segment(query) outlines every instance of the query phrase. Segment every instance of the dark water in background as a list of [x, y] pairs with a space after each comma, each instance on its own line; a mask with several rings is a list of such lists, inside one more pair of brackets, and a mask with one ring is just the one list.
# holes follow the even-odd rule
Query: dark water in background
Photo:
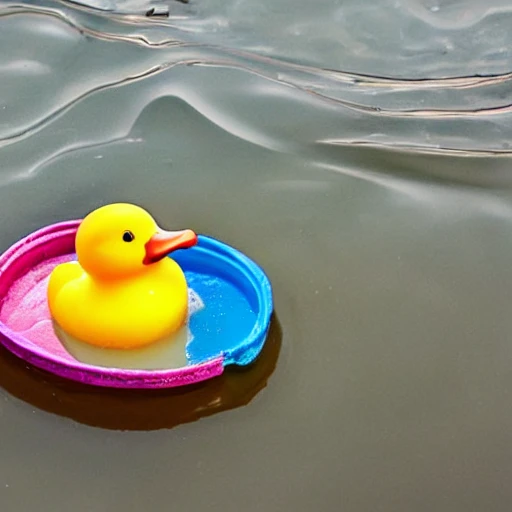
[[180, 510], [184, 511], [509, 512], [512, 495], [512, 364], [512, 184], [511, 147], [512, 62], [511, 37], [512, 10], [507, 2], [414, 0], [342, 1], [276, 0], [272, 3], [240, 0], [169, 3], [170, 19], [147, 19], [142, 15], [152, 4], [133, 1], [90, 1], [92, 6], [50, 1], [0, 5], [0, 178], [1, 250], [38, 227], [67, 218], [77, 218], [105, 202], [132, 201], [147, 207], [163, 225], [189, 227], [231, 243], [258, 261], [268, 272], [275, 289], [276, 317], [266, 353], [251, 371], [228, 374], [210, 385], [179, 393], [132, 394], [85, 389], [39, 373], [0, 350], [0, 511], [7, 512]]

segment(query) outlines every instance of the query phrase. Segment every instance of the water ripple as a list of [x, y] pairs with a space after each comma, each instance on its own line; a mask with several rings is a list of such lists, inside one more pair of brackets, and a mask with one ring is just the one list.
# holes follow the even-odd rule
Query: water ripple
[[[284, 58], [277, 51], [273, 56], [235, 40], [229, 46], [224, 39], [206, 28], [198, 5], [168, 20], [152, 20], [136, 14], [107, 13], [84, 6], [47, 0], [44, 5], [27, 3], [5, 4], [0, 11], [0, 39], [16, 48], [29, 44], [36, 48], [55, 47], [57, 54], [37, 50], [30, 65], [17, 54], [0, 57], [0, 67], [10, 79], [5, 88], [5, 102], [0, 131], [0, 144], [7, 162], [14, 158], [25, 171], [39, 167], [37, 157], [46, 162], [50, 155], [40, 151], [28, 159], [15, 157], [20, 151], [6, 152], [7, 147], [21, 143], [23, 151], [28, 139], [45, 140], [47, 129], [59, 130], [61, 120], [71, 138], [62, 134], [54, 154], [59, 154], [67, 148], [87, 146], [91, 141], [76, 141], [70, 121], [77, 130], [82, 122], [77, 116], [82, 104], [103, 103], [109, 91], [134, 87], [139, 81], [144, 83], [143, 93], [136, 105], [118, 105], [125, 111], [116, 124], [115, 133], [107, 130], [93, 145], [121, 137], [121, 121], [133, 125], [143, 108], [160, 96], [178, 96], [216, 125], [240, 138], [273, 150], [295, 152], [324, 146], [385, 147], [420, 153], [431, 152], [455, 155], [510, 155], [508, 140], [512, 138], [511, 95], [512, 72], [479, 73], [444, 77], [387, 76], [316, 66]], [[27, 32], [33, 16], [39, 17], [38, 30]], [[289, 113], [292, 109], [299, 112], [291, 130]], [[69, 62], [69, 68], [60, 66], [59, 57]], [[476, 23], [493, 14], [490, 9]], [[49, 74], [57, 77], [49, 88]], [[65, 25], [74, 35], [62, 30]], [[254, 104], [260, 114], [254, 115]]]

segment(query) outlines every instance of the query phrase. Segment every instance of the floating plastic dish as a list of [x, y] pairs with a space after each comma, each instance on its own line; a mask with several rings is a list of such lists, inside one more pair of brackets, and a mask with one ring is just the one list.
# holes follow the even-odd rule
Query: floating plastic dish
[[111, 366], [92, 364], [82, 357], [78, 360], [57, 335], [47, 305], [47, 290], [49, 275], [58, 264], [76, 259], [75, 238], [81, 220], [58, 223], [44, 228], [19, 241], [0, 257], [0, 342], [15, 355], [37, 367], [65, 378], [91, 385], [121, 388], [167, 388], [192, 384], [218, 376], [230, 365], [245, 366], [254, 361], [262, 350], [268, 332], [273, 306], [271, 285], [266, 275], [258, 265], [237, 250], [219, 241], [200, 235], [194, 248], [172, 252], [172, 258], [183, 268], [189, 289], [189, 310], [188, 331], [183, 366], [152, 369], [117, 368]]

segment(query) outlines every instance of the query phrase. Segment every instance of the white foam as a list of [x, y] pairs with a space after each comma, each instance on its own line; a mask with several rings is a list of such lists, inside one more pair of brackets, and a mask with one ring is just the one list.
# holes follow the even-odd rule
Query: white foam
[[190, 317], [204, 308], [204, 303], [200, 296], [193, 289], [189, 288], [188, 291], [188, 305], [189, 311], [188, 315], [190, 319]]
[[[203, 301], [199, 295], [192, 288], [188, 288], [188, 320], [195, 314], [200, 311], [205, 307]], [[194, 338], [194, 337], [188, 325], [187, 326], [187, 343], [191, 342]]]

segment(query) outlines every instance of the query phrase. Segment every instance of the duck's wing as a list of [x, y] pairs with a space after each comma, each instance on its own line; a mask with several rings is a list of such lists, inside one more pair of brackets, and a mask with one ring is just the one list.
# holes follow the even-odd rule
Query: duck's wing
[[48, 303], [51, 311], [56, 300], [57, 295], [64, 285], [71, 281], [80, 277], [83, 275], [83, 268], [76, 262], [66, 262], [55, 267], [50, 276], [47, 295], [48, 297]]

